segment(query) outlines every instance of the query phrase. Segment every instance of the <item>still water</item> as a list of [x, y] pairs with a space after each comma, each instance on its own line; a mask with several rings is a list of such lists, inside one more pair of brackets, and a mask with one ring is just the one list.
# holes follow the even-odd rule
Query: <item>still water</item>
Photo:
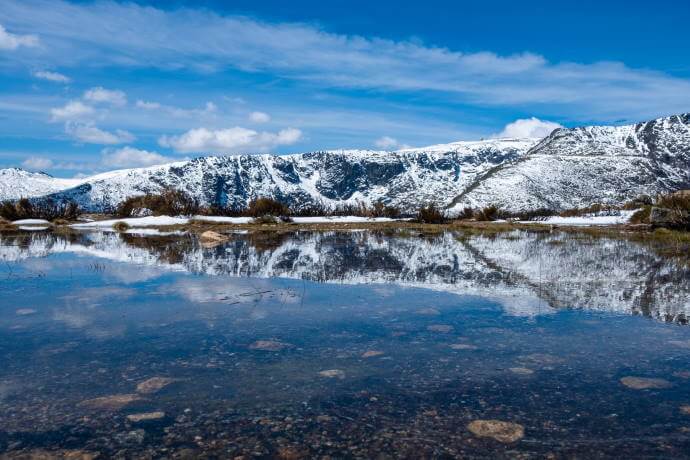
[[669, 257], [665, 248], [622, 239], [596, 238], [582, 234], [515, 232], [491, 234], [346, 231], [342, 232], [237, 233], [229, 243], [205, 247], [193, 235], [19, 232], [0, 236], [0, 452], [10, 457], [135, 457], [292, 458], [611, 457], [690, 457], [690, 270], [684, 258]]

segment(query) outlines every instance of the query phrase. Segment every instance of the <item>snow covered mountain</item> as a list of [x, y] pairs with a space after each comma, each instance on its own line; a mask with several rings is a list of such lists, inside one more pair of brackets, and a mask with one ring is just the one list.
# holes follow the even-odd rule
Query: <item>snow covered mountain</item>
[[0, 200], [15, 200], [24, 197], [31, 198], [50, 194], [76, 186], [83, 181], [79, 179], [62, 179], [56, 178], [44, 173], [36, 173], [30, 172], [17, 168], [10, 168], [6, 169], [0, 169]]
[[[147, 168], [115, 171], [88, 178], [67, 188], [56, 185], [52, 198], [75, 201], [87, 210], [100, 211], [110, 209], [128, 197], [155, 192], [170, 187], [185, 191], [205, 205], [215, 204], [225, 206], [242, 207], [256, 197], [274, 197], [296, 208], [316, 203], [331, 205], [361, 202], [370, 204], [379, 200], [406, 210], [415, 210], [422, 204], [431, 201], [445, 206], [477, 177], [500, 164], [516, 161], [537, 143], [539, 139], [495, 139], [476, 142], [461, 142], [419, 149], [410, 149], [394, 152], [359, 150], [346, 150], [278, 156], [266, 155], [249, 155], [208, 157]], [[31, 189], [28, 172], [24, 189]], [[22, 196], [40, 196], [44, 193], [26, 193]]]
[[642, 194], [651, 195], [690, 188], [690, 113], [626, 126], [596, 126], [555, 130], [516, 162], [499, 166], [486, 175], [479, 178], [454, 200], [452, 211], [458, 211], [465, 206], [480, 207], [493, 204], [508, 210], [523, 210], [545, 208], [558, 210], [585, 206], [595, 203], [617, 204], [637, 197]]
[[497, 139], [474, 142], [460, 142], [392, 152], [361, 150], [343, 150], [279, 156], [251, 155], [208, 157], [147, 168], [114, 171], [78, 180], [57, 179], [16, 169], [0, 170], [0, 199], [49, 196], [59, 200], [73, 200], [91, 212], [109, 210], [128, 197], [155, 192], [170, 187], [183, 190], [198, 199], [202, 204], [241, 207], [256, 197], [274, 197], [298, 209], [318, 202], [330, 206], [347, 203], [382, 201], [409, 213], [430, 202], [448, 208], [450, 216], [467, 206], [478, 208], [494, 204], [511, 211], [547, 208], [558, 210], [600, 203], [618, 204], [643, 194], [652, 195], [690, 188], [690, 113], [626, 126], [599, 126], [556, 130], [544, 139]]

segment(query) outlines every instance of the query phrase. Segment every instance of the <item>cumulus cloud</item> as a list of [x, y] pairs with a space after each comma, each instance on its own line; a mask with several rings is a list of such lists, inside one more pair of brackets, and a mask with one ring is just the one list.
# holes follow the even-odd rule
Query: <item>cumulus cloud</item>
[[79, 101], [70, 101], [62, 107], [50, 109], [51, 119], [52, 122], [80, 119], [93, 115], [95, 112], [94, 108]]
[[140, 100], [137, 100], [135, 104], [137, 106], [136, 107], [148, 110], [156, 110], [161, 108], [161, 104], [157, 102], [153, 102]]
[[126, 105], [127, 101], [125, 93], [119, 90], [109, 90], [102, 87], [95, 87], [86, 91], [83, 96], [85, 100], [97, 103], [105, 103], [117, 106], [122, 106]]
[[62, 83], [68, 83], [72, 80], [70, 78], [62, 74], [57, 72], [47, 71], [37, 71], [33, 73], [33, 76], [37, 78], [55, 82]]
[[249, 121], [253, 122], [254, 123], [266, 123], [270, 121], [271, 117], [266, 113], [258, 111], [254, 111], [249, 114]]
[[395, 148], [399, 146], [399, 142], [396, 139], [389, 136], [383, 136], [375, 141], [375, 146], [382, 149], [386, 150]]
[[47, 158], [31, 156], [23, 161], [22, 165], [25, 169], [34, 170], [42, 170], [51, 168], [54, 164], [53, 161]]
[[163, 136], [158, 140], [161, 146], [172, 148], [179, 152], [203, 152], [226, 153], [238, 153], [254, 151], [259, 152], [264, 152], [281, 145], [290, 145], [299, 141], [302, 137], [302, 133], [299, 129], [291, 128], [284, 129], [276, 133], [262, 132], [236, 126], [232, 128], [217, 130], [212, 130], [205, 128], [192, 129], [178, 136]]
[[36, 47], [39, 43], [38, 37], [34, 35], [25, 35], [13, 34], [9, 32], [0, 24], [0, 50], [15, 50], [21, 46], [30, 47]]
[[528, 119], [519, 119], [506, 125], [502, 131], [493, 137], [504, 138], [542, 138], [548, 136], [553, 130], [564, 127], [563, 126], [554, 122], [541, 120], [535, 117], [532, 117]]
[[138, 149], [128, 146], [118, 149], [104, 149], [102, 153], [102, 162], [104, 166], [121, 168], [149, 166], [167, 163], [174, 161], [156, 152]]
[[502, 55], [489, 51], [467, 53], [418, 43], [330, 33], [321, 28], [306, 24], [260, 22], [248, 17], [221, 15], [206, 9], [184, 8], [165, 10], [130, 2], [69, 2], [57, 0], [4, 0], [0, 15], [0, 22], [11, 23], [25, 30], [41, 30], [41, 39], [55, 47], [45, 58], [56, 64], [78, 66], [86, 63], [104, 66], [126, 64], [165, 68], [182, 68], [206, 73], [225, 70], [230, 67], [244, 71], [263, 72], [298, 81], [316, 82], [319, 86], [374, 89], [379, 90], [444, 92], [452, 101], [480, 105], [551, 107], [552, 113], [567, 114], [589, 120], [595, 116], [614, 120], [622, 117], [643, 116], [685, 111], [690, 104], [690, 79], [646, 69], [632, 68], [620, 62], [599, 62], [584, 64], [569, 62], [552, 62], [542, 56], [528, 52], [511, 55]]
[[76, 140], [85, 143], [109, 145], [125, 143], [131, 142], [135, 140], [134, 135], [124, 130], [117, 130], [113, 133], [99, 128], [92, 122], [74, 122], [70, 121], [65, 124], [65, 132]]

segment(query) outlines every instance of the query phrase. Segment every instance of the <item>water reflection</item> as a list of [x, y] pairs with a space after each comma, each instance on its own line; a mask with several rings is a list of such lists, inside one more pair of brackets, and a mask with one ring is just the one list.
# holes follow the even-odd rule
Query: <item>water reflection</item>
[[[681, 325], [688, 310], [688, 270], [649, 246], [628, 241], [555, 233], [511, 233], [495, 235], [347, 232], [239, 233], [227, 244], [204, 248], [193, 235], [142, 236], [107, 233], [50, 234], [24, 233], [0, 235], [0, 284], [0, 457], [19, 458], [196, 458], [382, 458], [381, 453], [402, 458], [509, 457], [684, 457], [690, 449], [690, 329]], [[503, 431], [491, 434], [496, 419]]]
[[[678, 264], [647, 245], [622, 239], [597, 238], [580, 235], [518, 231], [495, 235], [472, 235], [451, 232], [429, 235], [414, 235], [398, 232], [379, 233], [355, 232], [254, 232], [235, 235], [231, 242], [213, 247], [205, 247], [192, 235], [160, 237], [110, 233], [90, 233], [65, 235], [43, 234], [25, 234], [0, 237], [0, 260], [15, 261], [64, 253], [80, 254], [137, 265], [136, 269], [119, 268], [110, 275], [135, 282], [155, 277], [159, 271], [178, 271], [224, 277], [289, 278], [328, 283], [396, 285], [429, 289], [459, 294], [488, 297], [502, 304], [507, 313], [527, 316], [550, 313], [553, 309], [570, 308], [646, 315], [669, 322], [686, 323], [690, 307], [690, 271], [687, 265]], [[235, 295], [231, 290], [208, 290], [202, 287], [197, 294], [215, 300]]]

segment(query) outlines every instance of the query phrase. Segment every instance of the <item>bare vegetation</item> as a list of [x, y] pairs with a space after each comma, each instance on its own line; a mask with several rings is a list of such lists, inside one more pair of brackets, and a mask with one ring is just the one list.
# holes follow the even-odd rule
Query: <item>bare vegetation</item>
[[432, 203], [419, 209], [416, 221], [421, 223], [430, 224], [442, 224], [447, 222], [448, 220], [443, 211], [438, 208]]
[[50, 221], [60, 220], [67, 221], [75, 220], [81, 213], [77, 204], [72, 202], [56, 202], [52, 200], [48, 200], [32, 201], [26, 198], [15, 201], [5, 201], [0, 204], [0, 217], [12, 221], [24, 219], [42, 219]]
[[138, 217], [146, 215], [165, 215], [178, 216], [183, 215], [187, 216], [199, 213], [201, 208], [197, 200], [182, 191], [172, 189], [168, 189], [159, 194], [151, 194], [133, 197], [127, 199], [118, 205], [116, 213], [119, 217]]

